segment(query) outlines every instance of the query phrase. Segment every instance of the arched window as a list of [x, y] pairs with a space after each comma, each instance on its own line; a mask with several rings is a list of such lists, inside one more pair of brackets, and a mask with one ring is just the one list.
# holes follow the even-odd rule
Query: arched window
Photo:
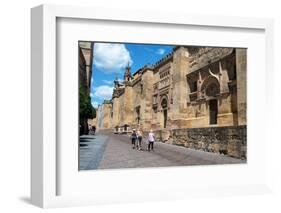
[[220, 87], [219, 82], [217, 78], [213, 76], [208, 76], [204, 81], [202, 84], [201, 88], [201, 92], [207, 96], [210, 97], [217, 97], [215, 96], [219, 95], [220, 91]]
[[166, 98], [162, 99], [161, 105], [163, 109], [167, 108], [167, 105], [168, 103]]
[[219, 93], [219, 85], [218, 85], [215, 83], [210, 83], [206, 88], [205, 94], [210, 97], [214, 97], [218, 95]]

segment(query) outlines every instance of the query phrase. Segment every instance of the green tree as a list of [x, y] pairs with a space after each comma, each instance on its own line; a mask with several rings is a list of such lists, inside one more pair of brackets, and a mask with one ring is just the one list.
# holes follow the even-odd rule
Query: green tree
[[92, 119], [96, 117], [96, 112], [95, 108], [92, 107], [91, 102], [90, 96], [86, 94], [86, 90], [80, 83], [79, 92], [79, 115], [81, 120], [81, 118], [88, 119]]

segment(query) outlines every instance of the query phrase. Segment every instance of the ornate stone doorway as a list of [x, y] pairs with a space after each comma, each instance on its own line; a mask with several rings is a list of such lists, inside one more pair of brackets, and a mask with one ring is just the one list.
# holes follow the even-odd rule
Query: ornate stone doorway
[[164, 98], [161, 103], [162, 108], [163, 112], [163, 119], [164, 119], [163, 123], [163, 127], [166, 128], [167, 124], [167, 117], [168, 111], [167, 107], [168, 103], [166, 98]]
[[127, 131], [128, 129], [128, 125], [126, 123], [124, 126], [124, 131]]
[[209, 101], [209, 123], [210, 125], [215, 124], [217, 124], [217, 120], [218, 108], [218, 103], [217, 99], [213, 99]]

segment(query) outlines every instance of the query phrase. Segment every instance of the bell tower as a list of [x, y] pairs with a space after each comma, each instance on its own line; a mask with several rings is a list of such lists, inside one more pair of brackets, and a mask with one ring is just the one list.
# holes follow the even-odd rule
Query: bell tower
[[131, 68], [129, 64], [129, 61], [128, 64], [125, 69], [124, 77], [124, 81], [130, 81], [132, 79], [131, 72]]

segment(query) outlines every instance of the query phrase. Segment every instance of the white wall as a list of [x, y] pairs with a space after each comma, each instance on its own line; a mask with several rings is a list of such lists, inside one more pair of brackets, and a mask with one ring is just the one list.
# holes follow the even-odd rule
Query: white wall
[[[279, 155], [281, 141], [278, 134], [278, 119], [281, 113], [276, 110], [281, 108], [280, 103], [280, 96], [281, 92], [278, 80], [281, 79], [281, 61], [278, 47], [281, 47], [281, 15], [278, 1], [264, 0], [260, 1], [232, 0], [234, 1], [216, 0], [181, 1], [177, 0], [169, 1], [163, 1], [141, 0], [137, 1], [109, 0], [98, 1], [92, 0], [82, 0], [78, 1], [70, 0], [43, 1], [33, 0], [7, 0], [1, 2], [0, 13], [1, 17], [0, 21], [1, 31], [0, 35], [1, 67], [0, 87], [2, 104], [0, 112], [1, 126], [1, 135], [0, 162], [1, 166], [0, 185], [0, 212], [7, 212], [19, 211], [34, 212], [41, 210], [28, 204], [30, 169], [30, 114], [29, 110], [30, 104], [30, 8], [43, 3], [70, 4], [84, 6], [96, 6], [129, 9], [188, 12], [194, 14], [207, 14], [256, 17], [267, 17], [275, 19], [275, 76], [271, 78], [275, 86], [275, 90], [271, 92], [276, 96], [276, 103], [270, 110], [274, 116], [275, 129], [272, 129], [272, 138], [276, 143], [273, 151], [274, 165], [276, 176], [276, 195], [237, 197], [229, 197], [218, 199], [195, 199], [191, 200], [156, 203], [117, 205], [77, 208], [66, 210], [70, 212], [82, 211], [87, 212], [151, 212], [174, 212], [180, 210], [191, 212], [199, 210], [203, 212], [250, 212], [254, 210], [262, 212], [278, 212], [280, 199], [281, 185], [280, 165], [276, 161], [281, 162]], [[51, 210], [58, 213], [61, 209]]]

